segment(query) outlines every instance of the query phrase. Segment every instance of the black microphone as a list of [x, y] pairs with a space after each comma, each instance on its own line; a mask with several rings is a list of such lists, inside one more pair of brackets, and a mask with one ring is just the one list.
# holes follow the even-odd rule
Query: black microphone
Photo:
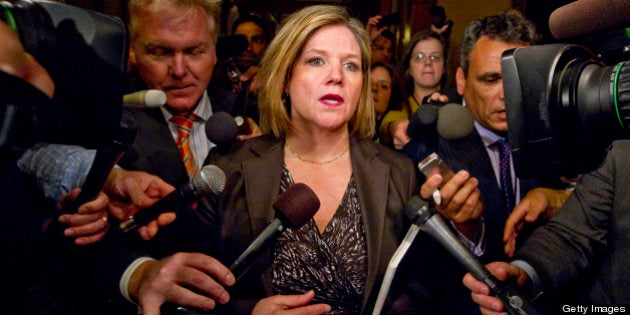
[[79, 194], [77, 198], [66, 206], [63, 211], [65, 213], [76, 213], [77, 208], [84, 203], [94, 200], [102, 189], [105, 183], [107, 178], [116, 164], [134, 140], [137, 129], [136, 123], [132, 116], [123, 113], [120, 125], [114, 133], [111, 142], [107, 143], [101, 147], [97, 148], [95, 157]]
[[311, 188], [302, 183], [296, 183], [279, 195], [273, 206], [276, 211], [276, 217], [269, 224], [234, 262], [229, 268], [238, 280], [243, 276], [251, 266], [254, 260], [259, 254], [270, 246], [282, 233], [288, 227], [294, 229], [298, 229], [310, 220], [318, 210], [320, 206], [320, 201]]
[[422, 139], [424, 135], [428, 133], [432, 135], [432, 138], [435, 138], [436, 126], [438, 116], [438, 112], [439, 106], [431, 104], [423, 104], [415, 111], [409, 120], [409, 124], [407, 128], [407, 133], [414, 141], [418, 141]]
[[549, 18], [549, 30], [555, 39], [568, 39], [616, 29], [621, 29], [630, 26], [630, 6], [627, 0], [610, 0], [606, 1], [596, 0], [582, 0], [575, 1], [558, 8], [552, 12]]
[[509, 283], [503, 282], [495, 278], [463, 244], [458, 240], [447, 226], [441, 216], [436, 214], [436, 210], [429, 206], [428, 202], [416, 195], [411, 197], [405, 205], [405, 212], [412, 222], [434, 238], [452, 254], [475, 278], [487, 284], [490, 288], [492, 294], [503, 302], [505, 310], [508, 314], [514, 315], [539, 314], [527, 299], [523, 297], [515, 286]]
[[220, 111], [210, 116], [205, 125], [205, 130], [207, 138], [213, 143], [219, 146], [229, 144], [237, 140], [237, 136], [251, 133], [251, 127], [246, 117], [240, 116], [234, 117], [228, 113], [223, 111]]
[[216, 52], [218, 60], [226, 60], [237, 56], [248, 49], [249, 43], [247, 37], [244, 35], [232, 35], [228, 36], [220, 36], [217, 41], [216, 48]]
[[183, 205], [190, 203], [198, 197], [204, 195], [211, 194], [215, 196], [221, 193], [225, 187], [226, 181], [226, 175], [220, 168], [214, 165], [206, 165], [201, 170], [191, 181], [159, 200], [151, 206], [141, 210], [137, 213], [133, 215], [126, 221], [120, 223], [120, 228], [125, 232], [129, 232], [149, 223], [150, 221], [154, 220], [162, 213], [173, 210]]

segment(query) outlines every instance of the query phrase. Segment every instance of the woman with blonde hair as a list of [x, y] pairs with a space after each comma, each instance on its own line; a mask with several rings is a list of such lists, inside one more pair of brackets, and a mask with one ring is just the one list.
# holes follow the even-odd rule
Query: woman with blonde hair
[[[362, 24], [348, 14], [345, 7], [318, 5], [305, 8], [291, 15], [270, 44], [262, 60], [260, 72], [260, 125], [265, 135], [239, 143], [234, 152], [213, 156], [208, 162], [219, 166], [228, 176], [224, 193], [213, 201], [213, 212], [206, 216], [213, 237], [195, 247], [188, 243], [176, 243], [184, 235], [164, 236], [182, 251], [157, 261], [145, 263], [130, 275], [129, 294], [143, 306], [167, 301], [188, 308], [215, 309], [213, 313], [240, 314], [262, 314], [294, 311], [303, 314], [362, 314], [371, 312], [389, 261], [408, 227], [404, 212], [405, 201], [418, 191], [414, 168], [410, 159], [371, 140], [374, 129], [374, 109], [369, 77], [370, 47], [368, 36]], [[319, 200], [317, 212], [301, 228], [287, 228], [239, 280], [225, 266], [233, 263], [276, 216], [273, 206], [276, 198], [295, 183], [303, 183], [311, 188]], [[190, 230], [178, 233], [193, 234], [194, 222], [190, 222]]]

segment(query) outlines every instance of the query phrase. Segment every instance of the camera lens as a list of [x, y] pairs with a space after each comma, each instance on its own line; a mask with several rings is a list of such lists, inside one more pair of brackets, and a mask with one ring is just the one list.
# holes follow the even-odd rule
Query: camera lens
[[539, 177], [551, 174], [570, 176], [593, 169], [601, 162], [610, 143], [616, 139], [627, 137], [630, 126], [630, 66], [625, 61], [613, 66], [606, 66], [589, 50], [583, 46], [564, 44], [550, 44], [518, 48], [505, 52], [502, 59], [503, 82], [508, 120], [508, 131], [517, 174], [521, 177]]

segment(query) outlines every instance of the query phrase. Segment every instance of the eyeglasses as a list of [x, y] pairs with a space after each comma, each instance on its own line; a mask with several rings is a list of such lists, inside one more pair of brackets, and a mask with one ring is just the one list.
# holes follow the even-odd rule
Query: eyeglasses
[[442, 55], [438, 53], [435, 53], [430, 55], [423, 53], [419, 53], [415, 56], [414, 60], [417, 62], [425, 62], [423, 61], [428, 60], [432, 63], [433, 62], [437, 62], [442, 61]]

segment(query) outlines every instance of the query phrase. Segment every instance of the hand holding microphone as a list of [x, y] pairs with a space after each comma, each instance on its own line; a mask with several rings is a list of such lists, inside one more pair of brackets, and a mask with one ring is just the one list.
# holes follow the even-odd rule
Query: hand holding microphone
[[126, 221], [120, 223], [120, 228], [125, 232], [129, 232], [149, 223], [150, 221], [154, 220], [162, 213], [176, 209], [181, 206], [191, 202], [200, 196], [210, 194], [215, 196], [221, 193], [225, 187], [226, 179], [226, 175], [221, 169], [214, 165], [205, 165], [193, 180], [158, 201], [150, 207], [141, 210], [137, 213], [133, 215]]
[[502, 282], [495, 278], [479, 261], [455, 236], [435, 210], [429, 206], [427, 202], [418, 196], [412, 196], [405, 206], [405, 212], [412, 222], [434, 238], [446, 249], [477, 279], [483, 282], [489, 286], [493, 295], [498, 298], [503, 302], [506, 312], [511, 315], [539, 314], [536, 310], [524, 296], [510, 283]]

